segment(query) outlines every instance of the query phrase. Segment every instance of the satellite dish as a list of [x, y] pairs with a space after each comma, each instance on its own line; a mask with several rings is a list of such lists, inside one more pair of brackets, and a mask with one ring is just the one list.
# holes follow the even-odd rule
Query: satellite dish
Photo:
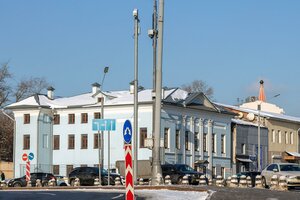
[[239, 119], [243, 118], [243, 113], [241, 112], [238, 113], [238, 117]]
[[255, 119], [255, 115], [252, 113], [248, 113], [247, 115], [247, 119], [251, 121], [253, 121]]

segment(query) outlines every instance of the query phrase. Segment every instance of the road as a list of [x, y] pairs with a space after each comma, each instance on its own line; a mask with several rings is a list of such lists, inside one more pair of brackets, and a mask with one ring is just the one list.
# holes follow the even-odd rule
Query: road
[[[27, 199], [34, 200], [86, 200], [84, 199], [93, 200], [99, 200], [101, 199], [106, 200], [110, 199], [115, 200], [123, 200], [125, 199], [124, 192], [105, 192], [81, 191], [55, 191], [51, 190], [45, 191], [30, 191], [26, 190], [28, 191], [0, 191], [0, 200], [29, 200]], [[143, 198], [139, 197], [135, 198], [138, 200], [144, 200]]]

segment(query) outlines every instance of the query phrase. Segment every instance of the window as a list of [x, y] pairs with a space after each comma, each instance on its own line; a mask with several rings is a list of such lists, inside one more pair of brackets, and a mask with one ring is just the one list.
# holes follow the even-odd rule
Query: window
[[224, 154], [226, 153], [226, 148], [225, 141], [226, 143], [225, 139], [225, 135], [221, 135], [221, 153]]
[[81, 137], [81, 149], [87, 149], [88, 147], [88, 135], [86, 134], [82, 134]]
[[170, 129], [169, 128], [165, 128], [164, 131], [164, 148], [167, 149], [169, 148], [169, 131]]
[[86, 113], [81, 113], [81, 123], [88, 123], [88, 114]]
[[30, 114], [24, 114], [24, 124], [30, 124]]
[[216, 167], [214, 165], [212, 168], [212, 178], [216, 178]]
[[67, 167], [66, 171], [67, 169], [66, 174], [68, 175], [73, 169], [73, 165], [67, 165]]
[[60, 115], [58, 114], [54, 114], [54, 121], [53, 119], [54, 122], [52, 123], [56, 124], [60, 124]]
[[224, 167], [221, 167], [221, 175], [224, 179], [225, 175], [225, 171]]
[[48, 148], [48, 134], [43, 134], [43, 148]]
[[186, 131], [185, 134], [185, 150], [190, 150], [189, 145], [189, 131]]
[[145, 142], [146, 137], [147, 139], [147, 128], [140, 128], [140, 148], [145, 148], [146, 147]]
[[180, 149], [180, 130], [176, 130], [175, 141], [176, 139], [175, 144], [176, 142], [175, 146], [176, 144], [176, 149]]
[[272, 130], [272, 142], [275, 143], [276, 141], [276, 137], [275, 130]]
[[246, 154], [246, 146], [247, 145], [243, 144], [241, 146], [241, 152], [242, 154]]
[[60, 174], [59, 171], [59, 165], [53, 165], [53, 174], [55, 175], [59, 175]]
[[199, 133], [197, 132], [195, 132], [194, 137], [194, 143], [195, 151], [199, 151], [199, 142], [198, 137]]
[[55, 150], [59, 150], [60, 148], [60, 136], [58, 135], [54, 135], [53, 138], [54, 136], [53, 141], [54, 145], [53, 143], [53, 149]]
[[98, 97], [97, 101], [99, 102], [97, 103], [101, 103], [103, 98], [104, 97]]
[[25, 150], [29, 150], [30, 148], [30, 135], [24, 135], [23, 138], [23, 149]]
[[68, 117], [68, 123], [70, 124], [74, 124], [75, 122], [75, 114], [69, 114]]
[[280, 144], [282, 140], [282, 136], [281, 131], [278, 131], [278, 141]]
[[98, 149], [99, 148], [98, 144], [100, 143], [100, 140], [98, 140], [99, 135], [100, 134], [96, 133], [94, 135], [94, 149]]
[[101, 117], [101, 116], [100, 112], [95, 112], [94, 115], [94, 119], [100, 119]]
[[203, 151], [206, 152], [207, 152], [207, 144], [206, 140], [207, 134], [204, 134], [203, 137]]
[[216, 144], [215, 146], [216, 138], [215, 140], [216, 134], [212, 134], [212, 152], [215, 153], [216, 151]]
[[285, 132], [285, 143], [288, 144], [289, 142], [288, 136], [288, 132]]
[[290, 144], [294, 144], [294, 136], [293, 132], [290, 132]]
[[75, 145], [75, 135], [74, 134], [70, 134], [69, 136], [68, 134], [68, 149], [74, 149]]

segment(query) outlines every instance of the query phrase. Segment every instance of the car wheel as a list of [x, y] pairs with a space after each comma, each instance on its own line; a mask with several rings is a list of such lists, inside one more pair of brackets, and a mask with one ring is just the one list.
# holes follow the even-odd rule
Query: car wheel
[[67, 186], [67, 184], [63, 182], [62, 184], [61, 182], [59, 186]]
[[13, 187], [22, 187], [21, 183], [17, 182], [13, 184]]
[[265, 177], [262, 177], [262, 185], [264, 188], [268, 188], [268, 185], [267, 185]]

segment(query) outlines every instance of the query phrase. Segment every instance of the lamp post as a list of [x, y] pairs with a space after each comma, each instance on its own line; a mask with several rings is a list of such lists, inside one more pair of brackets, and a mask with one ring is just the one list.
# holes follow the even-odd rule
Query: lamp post
[[[104, 135], [102, 130], [101, 132], [101, 136], [99, 130], [98, 133], [98, 145], [99, 163], [99, 181], [100, 187], [102, 183], [101, 176], [101, 167], [103, 167], [104, 161], [104, 144], [103, 139], [104, 141]], [[104, 98], [102, 93], [101, 102], [101, 108], [100, 119], [104, 119]], [[105, 67], [104, 69], [104, 73], [100, 87], [101, 93], [103, 89], [104, 80], [106, 75], [107, 72], [108, 74], [109, 67]], [[101, 138], [101, 140], [100, 141], [100, 136]], [[108, 150], [109, 152], [109, 149]]]

